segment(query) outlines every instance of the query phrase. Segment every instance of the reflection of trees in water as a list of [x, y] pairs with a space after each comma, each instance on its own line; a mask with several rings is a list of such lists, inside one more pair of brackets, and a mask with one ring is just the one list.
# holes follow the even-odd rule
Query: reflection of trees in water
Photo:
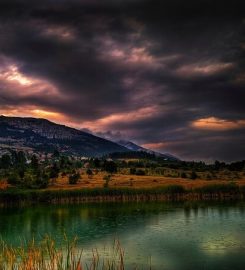
[[[1, 209], [0, 214], [1, 218], [0, 223], [0, 233], [5, 240], [14, 243], [18, 243], [20, 238], [30, 239], [34, 236], [39, 239], [45, 234], [49, 234], [58, 239], [62, 238], [65, 231], [71, 237], [77, 235], [84, 240], [90, 241], [97, 240], [109, 235], [132, 233], [149, 224], [156, 223], [157, 215], [175, 215], [179, 212], [183, 213], [187, 224], [191, 218], [197, 219], [200, 210], [203, 216], [209, 215], [211, 211], [216, 211], [221, 217], [225, 215], [227, 218], [232, 207], [225, 204], [220, 204], [194, 203], [156, 203], [152, 202], [150, 203], [113, 203], [74, 205], [62, 205], [36, 206], [25, 208], [17, 208]], [[237, 207], [242, 215], [245, 215], [244, 207], [240, 203], [235, 203], [234, 206]]]
[[[79, 235], [82, 246], [88, 250], [92, 247], [101, 246], [108, 240], [112, 243], [113, 236], [117, 235], [126, 249], [126, 254], [131, 262], [138, 258], [139, 263], [145, 263], [150, 254], [155, 265], [170, 266], [166, 269], [182, 270], [197, 269], [203, 269], [206, 263], [210, 269], [220, 269], [224, 266], [238, 265], [239, 270], [239, 262], [245, 265], [245, 258], [241, 257], [241, 250], [232, 249], [232, 255], [228, 249], [224, 257], [217, 258], [217, 254], [212, 254], [213, 250], [204, 250], [224, 242], [225, 247], [234, 239], [230, 246], [237, 247], [241, 238], [239, 234], [244, 233], [238, 224], [245, 218], [244, 203], [225, 204], [203, 203], [152, 203], [128, 203], [77, 205], [59, 205], [39, 206], [27, 208], [5, 209], [0, 209], [0, 231], [4, 239], [13, 244], [17, 244], [20, 237], [30, 239], [33, 235], [38, 238], [47, 233], [60, 240], [64, 231], [71, 237]], [[237, 215], [241, 221], [236, 222]], [[230, 220], [227, 225], [224, 220]], [[233, 234], [229, 239], [228, 234]], [[231, 223], [233, 228], [229, 227]]]
[[238, 210], [241, 216], [245, 216], [245, 206], [244, 202], [238, 201], [232, 201], [234, 202], [229, 201], [226, 201], [222, 202], [187, 202], [183, 205], [184, 213], [186, 220], [187, 223], [190, 218], [197, 218], [199, 213], [200, 212], [202, 216], [208, 216], [209, 214], [213, 212], [218, 213], [220, 217], [224, 217], [228, 218], [230, 213], [234, 211], [234, 208]]
[[0, 212], [1, 217], [0, 226], [0, 233], [5, 240], [14, 243], [18, 243], [20, 237], [27, 239], [30, 239], [34, 236], [39, 239], [44, 235], [48, 234], [58, 238], [62, 237], [65, 231], [70, 237], [76, 235], [93, 240], [94, 235], [102, 237], [122, 231], [128, 230], [132, 231], [137, 229], [140, 226], [145, 226], [149, 220], [150, 216], [155, 215], [168, 209], [173, 208], [173, 206], [167, 204], [151, 203], [146, 204], [144, 203], [136, 204], [138, 203], [111, 204], [70, 205], [58, 206], [59, 205], [41, 206], [36, 206], [25, 208], [17, 208], [1, 209]]

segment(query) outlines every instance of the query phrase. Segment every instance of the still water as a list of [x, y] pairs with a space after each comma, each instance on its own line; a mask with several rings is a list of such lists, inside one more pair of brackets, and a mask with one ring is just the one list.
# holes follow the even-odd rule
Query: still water
[[153, 269], [173, 270], [226, 269], [232, 270], [239, 269], [245, 269], [245, 203], [213, 204], [193, 204], [147, 203], [138, 203], [122, 204], [117, 203], [113, 204], [100, 204], [49, 206], [37, 206], [25, 208], [16, 208], [0, 209], [0, 235], [5, 241], [17, 246], [23, 239], [27, 240], [32, 238], [41, 239], [43, 235], [48, 234], [55, 238], [61, 244], [64, 232], [70, 237], [79, 236], [79, 244], [84, 250], [85, 257], [89, 255], [92, 248], [97, 248], [100, 252], [106, 247], [112, 246], [114, 238], [119, 239], [125, 251], [125, 260], [129, 269], [136, 264], [140, 269], [145, 268], [151, 263]]

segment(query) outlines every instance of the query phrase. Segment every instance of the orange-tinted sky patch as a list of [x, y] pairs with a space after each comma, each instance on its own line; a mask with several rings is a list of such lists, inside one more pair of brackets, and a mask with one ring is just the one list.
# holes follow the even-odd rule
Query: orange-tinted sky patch
[[245, 128], [245, 120], [237, 120], [233, 121], [229, 120], [221, 119], [214, 117], [208, 117], [210, 118], [205, 118], [197, 120], [192, 123], [192, 125], [194, 128], [210, 130], [227, 130], [234, 129]]

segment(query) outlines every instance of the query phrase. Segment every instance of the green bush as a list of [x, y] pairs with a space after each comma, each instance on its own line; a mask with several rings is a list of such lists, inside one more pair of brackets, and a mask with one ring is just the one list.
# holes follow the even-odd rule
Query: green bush
[[105, 182], [103, 186], [105, 187], [103, 188], [108, 188], [109, 186], [109, 182], [111, 179], [111, 175], [107, 175], [103, 177], [103, 180], [105, 180]]
[[33, 175], [27, 174], [26, 174], [23, 179], [22, 185], [20, 185], [24, 188], [34, 188], [35, 184], [35, 180]]
[[110, 181], [111, 177], [111, 175], [105, 175], [103, 178], [103, 180], [108, 181]]
[[145, 175], [145, 171], [141, 169], [137, 169], [139, 170], [136, 170], [135, 174], [139, 176], [144, 176]]
[[69, 184], [73, 185], [77, 184], [77, 183], [81, 177], [79, 173], [75, 173], [69, 176]]
[[93, 175], [93, 171], [91, 169], [87, 169], [86, 173], [90, 179], [91, 178], [92, 178]]
[[187, 178], [187, 176], [185, 172], [182, 172], [181, 174], [181, 178]]
[[190, 179], [194, 180], [198, 177], [195, 171], [192, 171], [190, 177]]
[[206, 179], [207, 180], [211, 180], [212, 178], [210, 174], [207, 174]]
[[118, 169], [117, 164], [113, 161], [105, 161], [104, 164], [104, 170], [109, 173], [116, 173]]
[[16, 172], [12, 172], [14, 173], [11, 173], [7, 179], [8, 184], [15, 185], [16, 185], [20, 184], [21, 180], [21, 179], [18, 173]]
[[48, 175], [45, 171], [39, 170], [37, 170], [34, 174], [33, 171], [30, 171], [26, 172], [23, 178], [19, 184], [20, 187], [22, 188], [39, 189], [43, 189], [48, 187], [49, 181], [49, 173]]
[[129, 173], [134, 175], [136, 172], [136, 168], [132, 167], [131, 166]]
[[43, 174], [37, 177], [36, 176], [35, 183], [36, 188], [39, 188], [44, 189], [48, 187], [49, 181], [49, 176], [45, 173], [43, 173]]

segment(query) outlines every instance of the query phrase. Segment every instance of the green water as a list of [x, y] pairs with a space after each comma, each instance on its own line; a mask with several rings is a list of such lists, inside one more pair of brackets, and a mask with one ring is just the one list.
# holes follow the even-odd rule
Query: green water
[[154, 269], [181, 270], [217, 269], [222, 270], [245, 269], [245, 204], [241, 203], [232, 204], [188, 205], [161, 203], [145, 203], [135, 204], [97, 204], [89, 205], [43, 206], [23, 208], [16, 208], [0, 209], [0, 234], [5, 241], [17, 246], [23, 239], [27, 240], [33, 237], [40, 239], [44, 234], [49, 234], [56, 239], [58, 243], [62, 242], [64, 230], [69, 237], [77, 235], [79, 239], [79, 244], [84, 250], [84, 256], [89, 258], [91, 249], [97, 247], [101, 251], [112, 245], [114, 238], [120, 239], [121, 244], [125, 251], [125, 259], [129, 268], [136, 264], [141, 268], [148, 266], [150, 261]]

